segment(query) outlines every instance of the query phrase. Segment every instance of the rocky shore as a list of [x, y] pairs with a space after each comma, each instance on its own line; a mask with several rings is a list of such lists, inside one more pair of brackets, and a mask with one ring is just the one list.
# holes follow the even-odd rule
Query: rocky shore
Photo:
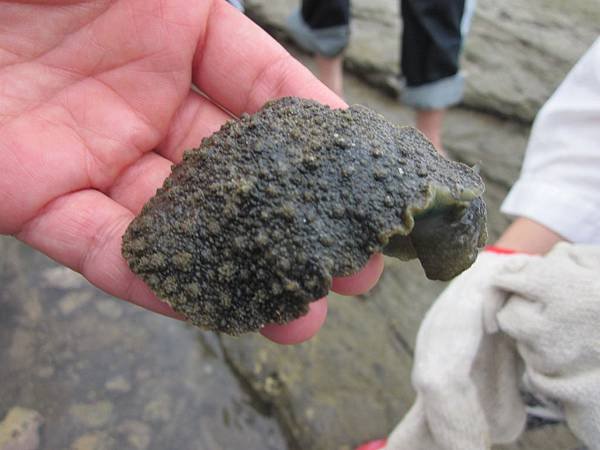
[[[415, 337], [422, 316], [446, 284], [427, 280], [418, 264], [387, 260], [383, 279], [373, 291], [361, 297], [331, 296], [329, 321], [316, 338], [296, 347], [275, 346], [256, 334], [234, 338], [202, 332], [178, 322], [155, 315], [109, 297], [90, 286], [85, 280], [10, 238], [1, 237], [0, 250], [0, 444], [15, 427], [15, 411], [27, 411], [28, 430], [41, 449], [118, 450], [350, 450], [363, 441], [387, 435], [414, 400], [410, 377]], [[469, 79], [464, 105], [451, 111], [445, 124], [444, 142], [453, 158], [479, 166], [486, 182], [490, 232], [492, 241], [509, 221], [497, 212], [500, 204], [518, 174], [533, 116], [571, 66], [599, 32], [600, 15], [597, 0], [510, 0], [499, 2], [480, 0], [464, 56]], [[364, 103], [396, 123], [411, 124], [413, 115], [391, 95], [397, 90], [399, 20], [396, 0], [354, 0], [352, 42], [347, 54], [346, 97], [349, 103]], [[495, 450], [561, 450], [577, 448], [578, 442], [562, 424], [528, 430], [518, 442]], [[285, 43], [284, 21], [297, 0], [247, 0], [248, 14]], [[309, 65], [307, 55], [295, 54]]]
[[[554, 90], [571, 67], [600, 33], [600, 9], [596, 0], [571, 0], [567, 2], [558, 0], [507, 0], [500, 2], [492, 0], [479, 0], [464, 51], [463, 68], [467, 75], [464, 106], [530, 123], [539, 108]], [[346, 53], [345, 65], [348, 70], [371, 83], [393, 93], [398, 90], [399, 54], [399, 42], [402, 25], [399, 15], [399, 0], [352, 0], [351, 41]], [[285, 23], [287, 16], [300, 3], [296, 0], [246, 0], [248, 15], [279, 38], [287, 38]]]

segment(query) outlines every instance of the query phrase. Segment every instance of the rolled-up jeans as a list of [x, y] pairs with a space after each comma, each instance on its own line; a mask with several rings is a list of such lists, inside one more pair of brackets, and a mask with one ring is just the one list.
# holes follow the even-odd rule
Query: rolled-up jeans
[[[459, 69], [459, 59], [475, 5], [475, 0], [400, 0], [401, 14], [403, 21], [403, 30], [400, 48], [401, 71], [405, 79], [405, 87], [402, 92], [401, 99], [405, 104], [418, 109], [440, 109], [449, 107], [461, 101], [464, 89], [464, 78]], [[347, 47], [350, 37], [350, 0], [303, 0], [300, 7], [288, 18], [288, 29], [293, 39], [305, 50], [326, 57], [336, 57]]]
[[294, 11], [288, 19], [288, 30], [297, 44], [305, 50], [321, 56], [332, 58], [340, 54], [348, 45], [350, 36], [350, 0], [303, 0], [300, 7]]

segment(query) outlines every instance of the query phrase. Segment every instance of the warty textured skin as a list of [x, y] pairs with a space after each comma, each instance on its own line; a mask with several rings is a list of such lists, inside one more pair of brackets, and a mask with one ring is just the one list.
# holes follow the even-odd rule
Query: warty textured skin
[[406, 259], [419, 258], [429, 278], [447, 280], [470, 266], [486, 239], [485, 206], [481, 198], [484, 188], [480, 177], [466, 165], [441, 158], [422, 134], [413, 128], [395, 126], [368, 108], [356, 105], [344, 110], [333, 110], [314, 101], [288, 97], [267, 103], [258, 113], [226, 123], [218, 132], [203, 140], [199, 148], [186, 152], [182, 162], [173, 167], [171, 175], [130, 225], [123, 238], [123, 255], [132, 269], [163, 299], [197, 326], [234, 335], [257, 330], [267, 323], [285, 323], [306, 313], [310, 302], [327, 294], [333, 276], [344, 276], [358, 271], [376, 251]]

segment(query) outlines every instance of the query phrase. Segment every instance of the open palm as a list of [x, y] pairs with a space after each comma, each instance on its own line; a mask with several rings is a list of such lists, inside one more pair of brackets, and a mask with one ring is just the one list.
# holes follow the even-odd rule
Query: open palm
[[[33, 1], [0, 1], [0, 184], [0, 233], [14, 235], [63, 264], [78, 271], [106, 292], [157, 312], [174, 316], [173, 310], [159, 300], [130, 271], [120, 254], [121, 238], [130, 221], [167, 177], [172, 164], [180, 160], [184, 150], [198, 145], [201, 138], [217, 130], [230, 116], [257, 110], [266, 100], [286, 95], [309, 97], [334, 106], [344, 106], [343, 102], [320, 83], [265, 33], [222, 0], [99, 0], [93, 1], [55, 0]], [[268, 326], [264, 334], [280, 342], [298, 342], [314, 334], [325, 319], [325, 300], [312, 303], [311, 313], [288, 326]], [[375, 283], [382, 269], [381, 257], [375, 257], [359, 275], [334, 281], [334, 289], [352, 295], [366, 290]], [[190, 90], [193, 82], [206, 96]]]

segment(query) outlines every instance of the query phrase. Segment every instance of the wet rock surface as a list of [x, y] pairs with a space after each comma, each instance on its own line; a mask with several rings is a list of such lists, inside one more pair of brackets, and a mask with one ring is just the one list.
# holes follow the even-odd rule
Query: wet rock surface
[[[0, 449], [5, 450], [163, 450], [167, 449], [196, 450], [286, 450], [288, 446], [276, 420], [260, 405], [256, 405], [254, 399], [228, 368], [215, 335], [201, 332], [189, 325], [153, 314], [108, 296], [90, 285], [79, 275], [58, 265], [11, 238], [0, 236]], [[42, 416], [45, 420], [39, 431], [39, 446], [36, 440]], [[18, 436], [11, 431], [16, 427], [20, 430]]]
[[308, 303], [327, 294], [333, 277], [355, 274], [374, 253], [384, 253], [405, 260], [418, 258], [429, 278], [448, 280], [469, 267], [486, 241], [485, 208], [481, 198], [484, 188], [481, 178], [469, 166], [442, 158], [420, 132], [411, 127], [398, 127], [366, 107], [357, 104], [345, 109], [333, 109], [310, 100], [288, 97], [270, 102], [257, 113], [226, 124], [218, 132], [203, 140], [200, 148], [186, 152], [182, 162], [174, 167], [168, 179], [130, 225], [123, 239], [123, 253], [133, 271], [148, 283], [155, 293], [198, 326], [235, 335], [257, 330], [268, 323], [285, 323], [308, 312]]
[[[558, 0], [510, 0], [499, 2], [492, 0], [479, 0], [465, 47], [463, 69], [467, 76], [464, 104], [470, 107], [530, 122], [539, 108], [551, 94], [572, 66], [591, 44], [600, 32], [600, 9], [596, 0], [574, 0], [566, 2]], [[399, 70], [399, 42], [402, 24], [399, 15], [399, 0], [352, 0], [351, 41], [346, 53], [345, 66], [352, 72], [389, 92], [396, 93], [400, 87], [397, 77]], [[275, 2], [264, 0], [246, 0], [248, 15], [280, 37], [286, 37], [285, 23], [287, 17], [298, 4], [298, 0], [282, 0]]]

